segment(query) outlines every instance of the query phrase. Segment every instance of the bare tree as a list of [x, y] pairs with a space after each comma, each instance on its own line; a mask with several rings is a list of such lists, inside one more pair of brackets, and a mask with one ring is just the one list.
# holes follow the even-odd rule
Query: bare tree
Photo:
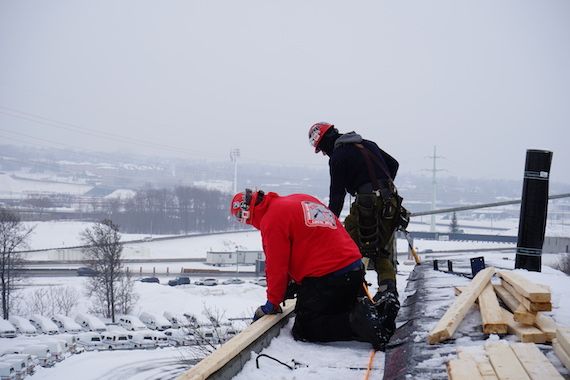
[[55, 286], [48, 289], [44, 287], [33, 290], [24, 303], [24, 307], [23, 311], [27, 314], [32, 314], [51, 315], [60, 314], [69, 315], [73, 309], [77, 306], [80, 294], [75, 288], [67, 286]]
[[2, 317], [8, 320], [12, 303], [11, 296], [14, 289], [15, 283], [20, 273], [23, 263], [20, 255], [15, 249], [26, 247], [28, 239], [33, 230], [33, 227], [26, 227], [17, 215], [5, 209], [0, 209], [0, 280], [2, 303]]
[[131, 273], [127, 270], [125, 274], [122, 278], [119, 284], [117, 294], [117, 311], [122, 314], [126, 314], [130, 313], [138, 300], [139, 296], [134, 292], [134, 284]]
[[[119, 232], [119, 227], [110, 220], [106, 219], [97, 223], [93, 227], [85, 229], [81, 234], [81, 239], [86, 246], [84, 251], [91, 266], [97, 273], [88, 280], [87, 290], [90, 295], [95, 296], [96, 308], [115, 323], [115, 315], [118, 310], [119, 294], [121, 290], [121, 283], [125, 276], [123, 268], [122, 254], [123, 246], [121, 242], [121, 236]], [[130, 290], [132, 293], [132, 286]]]

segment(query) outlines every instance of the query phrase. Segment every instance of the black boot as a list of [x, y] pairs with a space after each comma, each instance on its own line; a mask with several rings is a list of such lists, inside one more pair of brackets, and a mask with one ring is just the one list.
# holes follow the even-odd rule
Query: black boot
[[398, 298], [398, 294], [395, 288], [395, 283], [394, 286], [378, 292], [374, 297], [374, 305], [378, 313], [379, 318], [383, 327], [382, 330], [385, 335], [383, 338], [387, 343], [396, 330], [395, 320], [400, 308], [400, 304]]
[[387, 342], [388, 342], [394, 331], [393, 329], [387, 329], [384, 322], [386, 318], [378, 314], [378, 311], [374, 303], [366, 297], [360, 297], [349, 316], [350, 325], [356, 340], [363, 341], [371, 343], [376, 350], [383, 350]]

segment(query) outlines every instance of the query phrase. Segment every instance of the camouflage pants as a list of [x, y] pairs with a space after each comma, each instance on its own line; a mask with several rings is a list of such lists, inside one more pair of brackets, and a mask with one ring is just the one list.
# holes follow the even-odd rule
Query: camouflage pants
[[[352, 203], [349, 215], [345, 219], [344, 224], [347, 231], [359, 247], [364, 258], [364, 262], [367, 269], [374, 269], [377, 273], [377, 280], [379, 286], [387, 281], [396, 281], [396, 274], [397, 262], [395, 242], [395, 232], [390, 227], [383, 225], [379, 215], [382, 211], [380, 205], [382, 199], [372, 194], [366, 194], [363, 196], [359, 194], [356, 200]], [[371, 255], [364, 247], [367, 239], [363, 235], [363, 230], [365, 236], [370, 236], [377, 253]]]

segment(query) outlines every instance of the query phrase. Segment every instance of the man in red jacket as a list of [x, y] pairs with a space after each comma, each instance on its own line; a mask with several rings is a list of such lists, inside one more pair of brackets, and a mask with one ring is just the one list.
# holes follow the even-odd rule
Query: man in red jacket
[[393, 332], [389, 324], [385, 327], [384, 322], [395, 318], [398, 310], [382, 310], [382, 316], [365, 294], [363, 286], [365, 273], [359, 249], [335, 215], [316, 198], [303, 194], [281, 196], [272, 192], [246, 190], [232, 198], [231, 212], [240, 222], [252, 225], [261, 231], [263, 248], [266, 256], [267, 302], [256, 310], [254, 320], [266, 315], [281, 312], [279, 305], [285, 298], [290, 280], [298, 285], [295, 322], [292, 331], [293, 337], [298, 340], [323, 342], [355, 339], [372, 343], [379, 350], [389, 339]]

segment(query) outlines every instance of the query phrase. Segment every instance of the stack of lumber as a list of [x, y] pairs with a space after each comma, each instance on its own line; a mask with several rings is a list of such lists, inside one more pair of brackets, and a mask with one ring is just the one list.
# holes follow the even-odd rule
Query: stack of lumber
[[513, 343], [509, 344], [504, 341], [488, 342], [485, 346], [484, 355], [476, 355], [466, 350], [459, 350], [457, 359], [450, 360], [447, 364], [448, 377], [453, 380], [480, 379], [490, 380], [495, 379], [518, 379], [523, 380], [527, 379], [538, 380], [563, 379], [563, 377], [543, 353], [532, 343]]
[[559, 327], [556, 332], [556, 338], [553, 340], [552, 345], [555, 353], [561, 362], [566, 368], [570, 370], [570, 328], [565, 328]]
[[[481, 271], [476, 275], [468, 286], [454, 289], [458, 295], [455, 301], [429, 334], [428, 339], [429, 344], [436, 344], [451, 338], [456, 329], [474, 303], [478, 303], [482, 321], [482, 329], [485, 334], [505, 334], [510, 333], [518, 336], [522, 342], [544, 343], [551, 342], [556, 336], [557, 326], [553, 319], [543, 313], [552, 310], [551, 296], [550, 289], [546, 286], [534, 283], [513, 272], [507, 271], [496, 272], [502, 283], [494, 285], [490, 282], [496, 271], [491, 266]], [[499, 304], [499, 299], [507, 307], [505, 308]]]

